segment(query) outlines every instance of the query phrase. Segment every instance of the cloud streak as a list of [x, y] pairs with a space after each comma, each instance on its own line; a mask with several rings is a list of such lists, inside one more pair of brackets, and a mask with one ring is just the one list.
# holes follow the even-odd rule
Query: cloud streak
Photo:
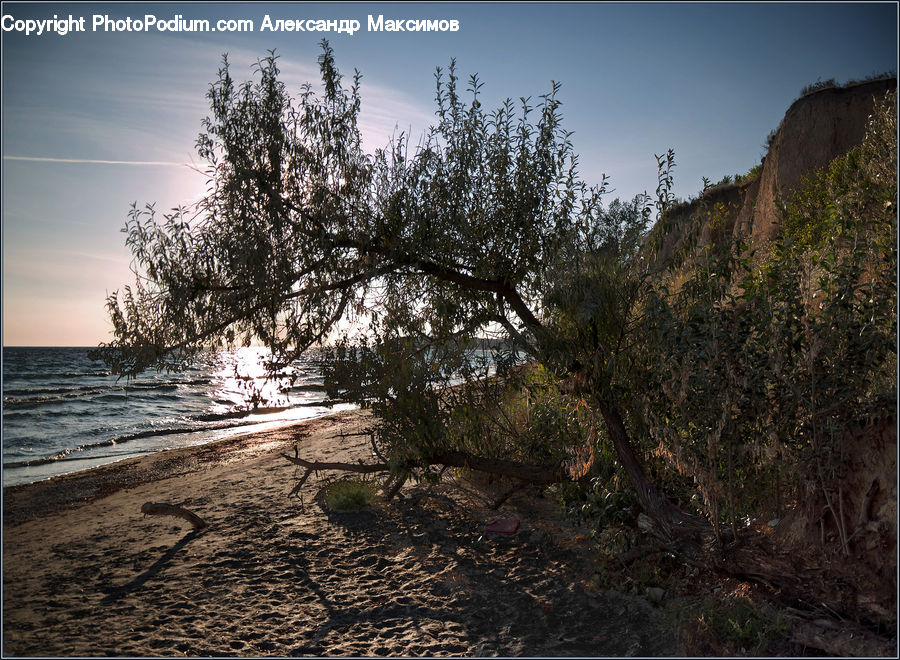
[[179, 167], [195, 167], [189, 163], [170, 161], [135, 161], [113, 160], [89, 159], [67, 158], [41, 157], [15, 156], [10, 156], [4, 155], [2, 160], [9, 161], [33, 162], [80, 164], [124, 165], [129, 166], [156, 166]]

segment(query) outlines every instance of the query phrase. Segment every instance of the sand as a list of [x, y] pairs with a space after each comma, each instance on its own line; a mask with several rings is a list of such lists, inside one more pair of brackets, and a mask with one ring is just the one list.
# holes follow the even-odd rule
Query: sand
[[[348, 513], [329, 510], [320, 491], [335, 472], [311, 477], [297, 496], [288, 497], [303, 472], [279, 456], [298, 444], [301, 458], [321, 460], [370, 460], [368, 437], [358, 434], [371, 420], [364, 411], [350, 411], [293, 427], [235, 438], [196, 448], [164, 452], [4, 491], [3, 552], [3, 655], [242, 656], [348, 655], [365, 656], [533, 656], [672, 655], [680, 652], [673, 629], [644, 598], [591, 590], [590, 545], [581, 533], [559, 521], [551, 504], [529, 492], [515, 497], [495, 512], [474, 484], [449, 473], [441, 483], [406, 486], [402, 498]], [[141, 515], [141, 505], [149, 501], [182, 505], [208, 521], [208, 528], [196, 531], [184, 519]], [[499, 516], [519, 519], [520, 527], [513, 536], [484, 535], [484, 524]]]

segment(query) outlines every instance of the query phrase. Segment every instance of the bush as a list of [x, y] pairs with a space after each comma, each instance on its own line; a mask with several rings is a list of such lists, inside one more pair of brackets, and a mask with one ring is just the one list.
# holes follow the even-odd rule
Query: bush
[[856, 85], [874, 81], [892, 78], [896, 78], [896, 71], [890, 71], [870, 74], [861, 79], [851, 79], [842, 84], [838, 83], [835, 78], [830, 78], [824, 81], [820, 79], [815, 82], [805, 86], [801, 91], [800, 96], [803, 97], [821, 90], [830, 88], [843, 89]]
[[326, 487], [325, 494], [325, 501], [329, 508], [336, 510], [348, 510], [364, 508], [370, 505], [376, 498], [376, 488], [373, 483], [351, 479], [346, 479], [333, 482]]
[[770, 151], [777, 136], [780, 128], [780, 125], [779, 127], [770, 131], [766, 138], [765, 144], [763, 145], [766, 155]]
[[811, 94], [824, 89], [841, 87], [834, 78], [830, 78], [824, 81], [820, 79], [803, 87], [800, 93], [801, 97]]
[[[624, 475], [613, 473], [612, 476], [596, 476], [587, 483], [573, 483], [557, 484], [551, 494], [560, 506], [565, 517], [573, 523], [589, 527], [591, 536], [596, 539], [600, 538], [605, 529], [613, 526], [632, 524], [640, 511], [636, 496], [631, 489], [627, 487]], [[604, 470], [602, 464], [598, 469], [609, 475], [610, 469]]]
[[748, 183], [754, 180], [760, 176], [762, 169], [762, 164], [760, 163], [751, 168], [746, 174], [740, 175], [735, 175], [734, 180], [736, 184]]
[[782, 618], [766, 611], [745, 597], [730, 597], [723, 599], [708, 597], [697, 603], [691, 603], [678, 614], [681, 635], [685, 643], [688, 655], [717, 655], [721, 653], [735, 654], [766, 655], [770, 643], [783, 638], [787, 633], [787, 627]]
[[[895, 411], [896, 365], [896, 94], [875, 108], [864, 143], [808, 179], [783, 212], [783, 228], [764, 266], [749, 258], [740, 242], [722, 251], [698, 250], [677, 292], [662, 285], [654, 304], [648, 308], [646, 328], [656, 337], [646, 355], [645, 408], [656, 453], [667, 460], [671, 471], [690, 475], [698, 484], [705, 511], [717, 526], [730, 524], [734, 533], [755, 517], [780, 517], [782, 505], [800, 496], [806, 483], [813, 483], [831, 501], [836, 501], [845, 457], [841, 442], [845, 430], [870, 415]], [[841, 532], [845, 553], [852, 528]]]

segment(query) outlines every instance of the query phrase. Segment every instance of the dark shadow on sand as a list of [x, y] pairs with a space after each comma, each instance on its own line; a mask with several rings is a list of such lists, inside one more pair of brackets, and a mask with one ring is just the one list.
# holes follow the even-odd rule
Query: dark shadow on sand
[[159, 574], [171, 561], [177, 553], [191, 541], [201, 534], [204, 530], [193, 530], [187, 534], [146, 570], [128, 583], [119, 587], [114, 587], [100, 602], [106, 604], [114, 602], [140, 588], [149, 580]]

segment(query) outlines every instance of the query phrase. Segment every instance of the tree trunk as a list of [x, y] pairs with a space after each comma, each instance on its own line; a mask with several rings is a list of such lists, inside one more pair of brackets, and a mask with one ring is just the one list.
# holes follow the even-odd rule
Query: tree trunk
[[622, 417], [617, 408], [609, 402], [598, 397], [596, 400], [617, 456], [625, 471], [644, 511], [659, 527], [664, 537], [671, 539], [673, 535], [692, 534], [708, 530], [708, 525], [702, 519], [686, 514], [670, 501], [660, 489], [650, 481], [634, 450]]

